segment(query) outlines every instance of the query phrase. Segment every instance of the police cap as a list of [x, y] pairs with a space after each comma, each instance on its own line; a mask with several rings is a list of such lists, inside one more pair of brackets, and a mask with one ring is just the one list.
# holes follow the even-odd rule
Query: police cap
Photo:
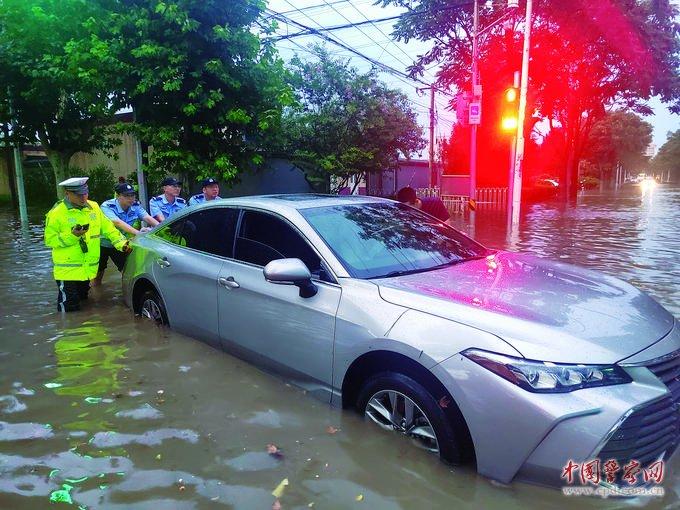
[[128, 183], [121, 183], [117, 185], [116, 184], [115, 191], [117, 194], [128, 195], [133, 195], [135, 194], [135, 190], [133, 186]]

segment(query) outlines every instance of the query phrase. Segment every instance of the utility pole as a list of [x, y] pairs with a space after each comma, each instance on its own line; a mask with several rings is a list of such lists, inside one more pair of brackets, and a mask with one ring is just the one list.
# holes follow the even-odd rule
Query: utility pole
[[10, 117], [12, 120], [12, 133], [15, 138], [13, 153], [14, 153], [14, 158], [15, 176], [19, 206], [20, 218], [22, 224], [27, 225], [28, 221], [27, 208], [25, 194], [23, 174], [23, 165], [21, 151], [17, 133], [17, 123], [14, 117], [14, 112], [10, 96], [9, 103]]
[[[148, 194], [147, 192], [146, 181], [143, 168], [142, 144], [139, 135], [135, 135], [135, 151], [137, 171], [138, 191], [138, 198], [144, 209], [149, 210]], [[135, 109], [133, 109], [133, 122], [137, 123], [137, 114]]]
[[[477, 99], [478, 61], [478, 31], [479, 19], [478, 0], [474, 0], [473, 22], [472, 53], [472, 93], [473, 101]], [[470, 184], [469, 189], [470, 199], [474, 200], [476, 196], [476, 169], [477, 163], [476, 159], [477, 145], [477, 123], [471, 123], [470, 156]]]
[[438, 173], [436, 168], [434, 152], [434, 142], [435, 120], [434, 106], [435, 104], [435, 87], [433, 82], [430, 87], [430, 109], [429, 114], [430, 114], [429, 137], [429, 160], [430, 182], [430, 187], [433, 188], [437, 186], [438, 182]]
[[524, 156], [524, 125], [525, 121], [528, 81], [528, 72], [530, 49], [530, 40], [532, 16], [532, 0], [527, 0], [526, 7], [526, 17], [524, 31], [524, 39], [522, 59], [519, 108], [518, 114], [517, 137], [515, 161], [514, 167], [512, 189], [512, 225], [519, 224], [521, 197], [523, 160]]

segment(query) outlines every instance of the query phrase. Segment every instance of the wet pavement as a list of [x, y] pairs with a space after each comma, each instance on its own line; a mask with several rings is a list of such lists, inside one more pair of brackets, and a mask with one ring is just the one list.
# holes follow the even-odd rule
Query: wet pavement
[[[0, 509], [84, 508], [135, 509], [272, 508], [274, 488], [281, 489], [281, 508], [356, 509], [541, 508], [680, 508], [680, 462], [676, 456], [664, 481], [665, 497], [621, 500], [565, 497], [560, 492], [519, 483], [505, 487], [477, 475], [471, 469], [446, 466], [394, 436], [367, 426], [354, 413], [333, 409], [280, 380], [200, 342], [135, 318], [121, 301], [118, 273], [110, 266], [102, 288], [95, 291], [83, 311], [62, 317], [54, 311], [56, 294], [49, 252], [42, 243], [42, 210], [31, 210], [31, 225], [23, 230], [11, 210], [0, 208], [0, 293]], [[645, 290], [680, 318], [680, 188], [663, 185], [643, 194], [638, 187], [581, 197], [576, 206], [537, 204], [525, 209], [519, 232], [507, 235], [504, 214], [482, 209], [476, 213], [474, 229], [462, 217], [457, 224], [488, 246], [526, 251], [598, 269], [628, 281]], [[268, 454], [267, 445], [275, 445], [278, 452]]]

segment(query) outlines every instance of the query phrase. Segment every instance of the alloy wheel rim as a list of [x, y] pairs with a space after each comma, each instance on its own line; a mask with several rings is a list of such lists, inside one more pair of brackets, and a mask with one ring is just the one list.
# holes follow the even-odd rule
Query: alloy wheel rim
[[415, 402], [402, 393], [392, 390], [382, 390], [371, 397], [366, 405], [365, 416], [383, 429], [399, 433], [409, 437], [418, 447], [438, 455], [439, 451], [438, 441], [433, 428], [427, 416]]
[[160, 308], [156, 302], [151, 299], [146, 299], [143, 304], [141, 312], [142, 316], [152, 320], [157, 323], [162, 323], [162, 314]]

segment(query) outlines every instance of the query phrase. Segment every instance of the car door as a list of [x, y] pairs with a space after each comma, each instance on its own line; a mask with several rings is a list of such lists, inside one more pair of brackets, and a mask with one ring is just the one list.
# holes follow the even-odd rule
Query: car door
[[170, 324], [172, 328], [190, 336], [199, 338], [216, 347], [221, 348], [218, 331], [218, 319], [217, 290], [220, 271], [226, 257], [232, 254], [235, 229], [239, 212], [236, 208], [221, 207], [200, 210], [174, 221], [160, 229], [155, 235], [165, 241], [162, 250], [157, 250], [153, 274], [166, 307]]
[[[256, 363], [283, 373], [303, 386], [312, 386], [319, 383], [330, 386], [332, 379], [332, 359], [336, 315], [341, 295], [341, 288], [334, 280], [316, 252], [298, 230], [282, 217], [266, 212], [251, 210], [243, 210], [235, 243], [234, 259], [225, 261], [220, 274], [221, 286], [219, 290], [219, 332], [225, 348]], [[300, 258], [312, 273], [318, 293], [310, 298], [301, 298], [297, 287], [290, 285], [279, 285], [267, 282], [264, 277], [263, 268], [269, 261], [283, 258]]]

